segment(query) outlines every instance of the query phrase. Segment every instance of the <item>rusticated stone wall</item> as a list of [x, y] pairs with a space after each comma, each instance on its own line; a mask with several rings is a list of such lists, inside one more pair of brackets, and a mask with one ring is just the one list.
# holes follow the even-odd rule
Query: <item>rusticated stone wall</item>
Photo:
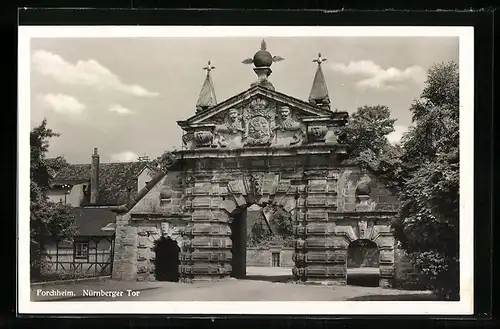
[[[358, 239], [367, 239], [376, 243], [380, 250], [380, 284], [387, 287], [392, 286], [394, 277], [394, 240], [390, 227], [391, 221], [396, 212], [397, 200], [373, 175], [358, 168], [338, 165], [334, 158], [324, 154], [307, 153], [292, 155], [269, 154], [268, 150], [266, 155], [213, 157], [198, 156], [186, 159], [181, 169], [170, 172], [145, 194], [143, 198], [126, 213], [118, 216], [115, 258], [113, 278], [129, 280], [154, 280], [154, 241], [163, 235], [175, 239], [181, 249], [179, 270], [183, 281], [202, 280], [217, 280], [228, 277], [232, 271], [231, 263], [233, 257], [245, 257], [244, 254], [232, 256], [231, 223], [244, 208], [254, 204], [261, 206], [271, 203], [278, 204], [291, 214], [294, 221], [296, 236], [293, 273], [298, 281], [309, 283], [336, 284], [346, 284], [346, 256], [348, 244]], [[363, 183], [364, 189], [366, 195], [359, 195], [359, 187]]]

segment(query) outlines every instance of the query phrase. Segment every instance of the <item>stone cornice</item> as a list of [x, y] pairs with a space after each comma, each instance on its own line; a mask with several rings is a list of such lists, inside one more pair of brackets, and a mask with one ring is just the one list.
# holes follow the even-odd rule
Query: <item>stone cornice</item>
[[348, 117], [348, 112], [332, 112], [298, 99], [279, 92], [270, 90], [258, 85], [256, 85], [239, 94], [236, 95], [220, 103], [208, 110], [200, 113], [186, 120], [177, 122], [183, 129], [188, 128], [205, 120], [242, 102], [249, 100], [254, 96], [259, 95], [275, 101], [281, 102], [297, 108], [311, 115], [322, 118], [328, 118], [334, 121], [345, 122]]
[[223, 158], [246, 157], [277, 156], [292, 156], [301, 155], [322, 154], [326, 155], [333, 154], [345, 154], [345, 149], [342, 145], [336, 144], [312, 144], [310, 145], [286, 146], [267, 147], [263, 146], [235, 148], [214, 148], [208, 147], [189, 150], [179, 150], [174, 153], [181, 158], [187, 159], [194, 158]]
[[385, 210], [381, 211], [365, 211], [343, 212], [330, 212], [333, 217], [339, 216], [337, 217], [342, 217], [342, 219], [346, 219], [346, 217], [350, 219], [364, 218], [368, 220], [386, 219], [390, 219], [397, 215], [399, 211], [390, 211]]

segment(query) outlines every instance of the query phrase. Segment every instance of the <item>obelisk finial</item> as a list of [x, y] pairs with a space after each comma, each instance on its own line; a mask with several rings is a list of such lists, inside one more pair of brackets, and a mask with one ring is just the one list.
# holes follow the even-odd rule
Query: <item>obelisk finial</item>
[[330, 109], [330, 102], [328, 90], [326, 82], [321, 66], [322, 63], [328, 59], [322, 57], [320, 52], [318, 53], [318, 57], [312, 61], [318, 64], [316, 72], [314, 77], [312, 86], [311, 91], [309, 97], [309, 102], [322, 108], [326, 109]]
[[216, 67], [212, 65], [209, 59], [207, 66], [203, 67], [203, 70], [207, 70], [207, 74], [204, 82], [202, 86], [196, 106], [196, 113], [203, 111], [217, 104], [215, 91], [213, 83], [211, 78], [210, 73]]

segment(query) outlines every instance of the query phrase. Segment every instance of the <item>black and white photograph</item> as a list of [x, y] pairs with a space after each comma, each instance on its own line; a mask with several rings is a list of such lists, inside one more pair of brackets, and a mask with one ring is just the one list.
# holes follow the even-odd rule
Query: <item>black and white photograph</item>
[[19, 308], [26, 313], [290, 314], [473, 314], [473, 108], [474, 102], [473, 27], [418, 27], [112, 26], [20, 26], [19, 31], [19, 256]]

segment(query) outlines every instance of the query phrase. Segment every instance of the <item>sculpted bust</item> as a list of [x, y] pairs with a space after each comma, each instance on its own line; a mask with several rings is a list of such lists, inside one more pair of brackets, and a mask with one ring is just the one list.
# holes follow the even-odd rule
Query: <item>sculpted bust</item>
[[228, 112], [228, 113], [225, 119], [225, 122], [221, 125], [216, 126], [214, 130], [216, 142], [219, 146], [224, 147], [228, 145], [226, 140], [223, 134], [228, 134], [245, 133], [241, 116], [238, 110], [232, 107]]
[[217, 131], [231, 133], [244, 132], [244, 130], [242, 120], [240, 115], [237, 109], [233, 108], [228, 111], [228, 114], [225, 123], [217, 128]]
[[291, 115], [291, 111], [289, 107], [287, 106], [282, 106], [280, 109], [280, 115], [281, 119], [279, 123], [276, 128], [281, 130], [282, 131], [294, 131], [300, 129], [300, 123], [294, 120]]

